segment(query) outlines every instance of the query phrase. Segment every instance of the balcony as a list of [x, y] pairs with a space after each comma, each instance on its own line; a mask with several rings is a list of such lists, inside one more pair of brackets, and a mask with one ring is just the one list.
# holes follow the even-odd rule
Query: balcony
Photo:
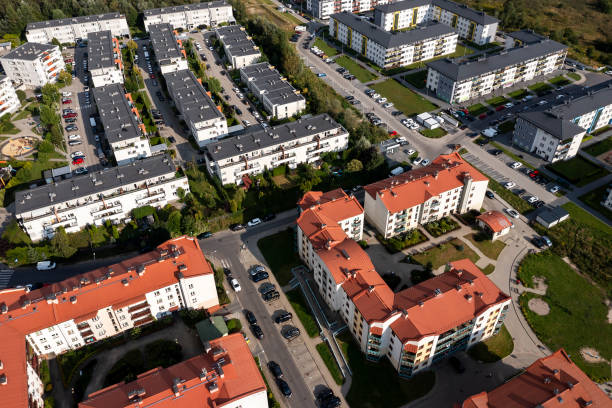
[[151, 316], [151, 314], [150, 310], [147, 304], [147, 308], [131, 315], [132, 322], [142, 318], [147, 316]]
[[91, 212], [92, 217], [96, 218], [104, 215], [108, 213], [115, 212], [117, 209], [120, 210], [122, 209], [122, 206], [120, 202], [116, 202], [118, 203], [107, 205], [105, 206], [107, 207], [102, 207], [101, 209], [94, 211]]
[[147, 301], [145, 301], [137, 305], [132, 306], [129, 308], [128, 309], [128, 313], [133, 313], [143, 309], [149, 307], [149, 305]]
[[279, 159], [275, 161], [275, 166], [278, 166], [284, 163], [290, 162], [291, 161], [295, 159], [297, 155], [294, 153], [290, 153], [292, 154], [284, 155], [284, 158], [279, 158]]
[[324, 151], [330, 147], [330, 144], [328, 143], [323, 143], [325, 144], [321, 144], [318, 148], [310, 149], [312, 150], [307, 150], [307, 155], [316, 154]]
[[140, 206], [148, 205], [159, 201], [163, 201], [165, 198], [165, 193], [162, 189], [162, 191], [155, 193], [143, 198], [136, 200], [136, 203]]
[[139, 326], [150, 323], [150, 322], [154, 321], [154, 320], [153, 316], [149, 315], [149, 316], [141, 320], [134, 322], [134, 327], [138, 327]]
[[253, 172], [259, 172], [261, 168], [261, 166], [259, 163], [255, 163], [247, 166], [241, 170], [237, 170], [234, 174], [236, 175], [234, 176], [240, 176]]

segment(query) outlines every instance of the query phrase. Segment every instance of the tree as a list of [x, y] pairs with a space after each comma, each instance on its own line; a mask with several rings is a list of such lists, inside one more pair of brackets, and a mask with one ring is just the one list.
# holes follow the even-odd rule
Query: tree
[[171, 237], [176, 237], [181, 235], [181, 225], [182, 215], [177, 209], [170, 214], [166, 223], [166, 230], [170, 233]]
[[62, 70], [59, 75], [58, 78], [58, 80], [67, 86], [72, 84], [72, 75], [68, 72], [66, 70]]
[[52, 19], [64, 19], [65, 17], [65, 16], [64, 12], [60, 9], [53, 9], [51, 13], [52, 13], [51, 16]]
[[363, 164], [357, 159], [352, 159], [346, 166], [346, 171], [350, 173], [358, 172], [362, 170], [363, 170]]
[[[50, 132], [47, 132], [45, 136], [45, 140], [47, 140], [57, 147], [64, 149], [64, 137], [62, 133], [61, 129], [58, 123], [56, 123], [50, 127]], [[59, 123], [59, 116], [58, 119]]]
[[597, 2], [597, 6], [600, 11], [607, 14], [612, 14], [612, 0], [598, 0]]
[[217, 78], [211, 77], [209, 77], [207, 82], [209, 90], [209, 91], [215, 94], [219, 94], [221, 93], [221, 89], [222, 87], [220, 82]]
[[196, 224], [194, 215], [188, 214], [182, 217], [181, 225], [181, 229], [184, 234], [190, 235], [192, 236], [196, 234], [195, 225]]
[[62, 49], [62, 46], [60, 42], [57, 38], [54, 37], [51, 42], [53, 43], [51, 44], [58, 46], [61, 52]]
[[25, 92], [22, 90], [16, 90], [16, 93], [19, 100], [22, 105], [25, 101], [27, 97]]
[[50, 153], [55, 151], [55, 149], [53, 145], [50, 141], [46, 140], [44, 140], [38, 144], [37, 148], [39, 152], [44, 153]]
[[56, 230], [54, 235], [50, 242], [53, 253], [60, 257], [67, 258], [71, 257], [76, 252], [76, 248], [71, 245], [70, 239], [63, 226]]
[[43, 104], [50, 105], [60, 101], [60, 94], [57, 85], [51, 83], [47, 83], [41, 88], [42, 100]]
[[45, 104], [40, 106], [40, 121], [44, 126], [49, 127], [60, 122], [60, 119], [54, 108]]
[[138, 45], [134, 40], [130, 39], [126, 44], [129, 51], [134, 52], [138, 49]]

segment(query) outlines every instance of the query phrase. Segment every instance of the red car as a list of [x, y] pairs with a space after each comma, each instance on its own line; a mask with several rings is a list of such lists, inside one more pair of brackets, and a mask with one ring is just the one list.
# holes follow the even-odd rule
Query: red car
[[84, 163], [84, 159], [82, 157], [79, 157], [75, 158], [72, 162], [73, 165], [79, 165]]
[[396, 131], [392, 130], [394, 131], [389, 131], [389, 135], [392, 136], [396, 136], [398, 134], [397, 131]]
[[482, 114], [478, 116], [479, 120], [480, 118], [481, 120], [486, 118], [487, 114], [485, 113]]
[[69, 59], [65, 59], [64, 62], [67, 63], [72, 63], [73, 61], [73, 59], [67, 58]]
[[505, 109], [505, 106], [501, 105], [499, 106], [498, 106], [494, 109], [497, 111], [501, 111]]
[[529, 177], [534, 178], [537, 176], [538, 176], [539, 172], [538, 170], [534, 170], [529, 173]]
[[79, 116], [78, 115], [77, 113], [73, 112], [68, 112], [70, 113], [65, 113], [63, 116], [64, 119], [75, 117]]
[[72, 103], [72, 100], [70, 99], [64, 99], [63, 101], [62, 99], [62, 104], [68, 104]]
[[155, 79], [155, 75], [154, 74], [150, 74], [150, 78], [153, 79]]

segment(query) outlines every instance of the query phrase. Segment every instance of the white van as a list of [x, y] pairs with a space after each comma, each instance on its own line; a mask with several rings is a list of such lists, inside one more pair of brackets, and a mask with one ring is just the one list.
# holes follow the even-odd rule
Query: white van
[[47, 261], [40, 261], [42, 262], [38, 262], [36, 266], [36, 269], [40, 271], [45, 270], [50, 270], [55, 269], [56, 265], [56, 263], [55, 262]]

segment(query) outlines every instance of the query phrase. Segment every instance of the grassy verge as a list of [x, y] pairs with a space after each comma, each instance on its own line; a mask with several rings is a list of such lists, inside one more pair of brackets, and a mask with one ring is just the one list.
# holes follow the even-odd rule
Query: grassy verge
[[324, 40], [320, 38], [316, 38], [314, 42], [314, 46], [315, 46], [322, 50], [329, 58], [338, 54], [338, 51], [333, 47], [327, 44]]
[[437, 106], [402, 85], [394, 79], [388, 79], [388, 80], [375, 84], [371, 88], [375, 90], [383, 96], [387, 97], [392, 102], [393, 102], [396, 108], [408, 116], [430, 111], [436, 109]]
[[504, 147], [503, 145], [497, 142], [491, 141], [489, 144], [496, 147], [498, 149], [503, 151], [506, 155], [510, 157], [514, 160], [519, 162], [523, 164], [523, 165], [532, 169], [536, 168], [530, 164], [523, 159], [522, 159], [512, 152]]
[[579, 80], [580, 80], [580, 75], [576, 73], [572, 72], [571, 72], [567, 74], [567, 78], [568, 77], [576, 81]]
[[528, 203], [510, 190], [505, 188], [499, 183], [495, 180], [488, 176], [486, 176], [490, 178], [489, 182], [488, 187], [496, 193], [516, 210], [522, 214], [525, 214], [533, 210], [533, 207]]
[[540, 95], [549, 90], [553, 89], [553, 87], [547, 83], [545, 82], [540, 82], [542, 83], [537, 83], [530, 86], [528, 88], [532, 91], [539, 95]]
[[592, 208], [604, 216], [609, 220], [612, 220], [612, 211], [605, 207], [601, 203], [607, 195], [606, 190], [608, 189], [608, 185], [604, 185], [589, 192], [579, 197], [579, 199]]
[[259, 240], [257, 244], [265, 259], [275, 276], [280, 286], [287, 285], [293, 277], [290, 269], [301, 264], [294, 246], [294, 233], [292, 229], [287, 229], [276, 234], [265, 237]]
[[484, 255], [493, 260], [497, 260], [500, 254], [507, 244], [499, 240], [493, 241], [484, 233], [475, 233], [464, 236], [477, 247]]
[[427, 70], [422, 70], [417, 72], [409, 74], [404, 76], [403, 79], [412, 85], [420, 89], [421, 89], [425, 88], [426, 84], [427, 76]]
[[477, 116], [481, 114], [486, 112], [488, 110], [487, 107], [480, 103], [478, 103], [468, 107], [468, 109], [469, 113], [473, 116]]
[[458, 239], [454, 239], [446, 243], [441, 244], [424, 252], [412, 256], [413, 259], [422, 265], [426, 265], [431, 263], [433, 269], [436, 269], [450, 262], [462, 259], [469, 258], [472, 262], [476, 263], [480, 257], [474, 251], [461, 241]]
[[608, 171], [592, 163], [580, 156], [578, 156], [566, 161], [561, 161], [548, 165], [547, 168], [551, 171], [567, 180], [573, 184], [580, 187], [588, 184], [596, 180], [609, 174]]
[[528, 90], [526, 89], [521, 89], [512, 92], [508, 94], [508, 96], [516, 100], [519, 100], [530, 94]]
[[418, 229], [413, 229], [402, 234], [386, 239], [385, 240], [381, 234], [376, 234], [376, 237], [387, 250], [389, 252], [392, 254], [400, 252], [402, 250], [426, 241], [427, 241], [427, 237]]
[[442, 128], [438, 127], [440, 128], [430, 129], [423, 129], [419, 131], [423, 136], [430, 138], [440, 138], [446, 135], [447, 131]]
[[501, 360], [512, 353], [514, 346], [513, 340], [505, 326], [502, 326], [499, 332], [495, 335], [484, 341], [478, 343], [471, 347], [467, 352], [474, 360], [489, 363]]
[[307, 333], [312, 338], [319, 336], [319, 328], [306, 300], [300, 289], [299, 288], [285, 293]]
[[506, 104], [506, 103], [510, 101], [503, 96], [497, 96], [495, 97], [490, 99], [486, 101], [486, 103], [494, 107], [495, 107]]
[[379, 77], [366, 69], [356, 62], [349, 56], [344, 55], [335, 59], [335, 62], [345, 68], [358, 79], [362, 83], [368, 82], [374, 80]]
[[[608, 309], [604, 302], [606, 298], [602, 290], [578, 274], [558, 256], [548, 252], [529, 255], [522, 261], [517, 275], [526, 286], [533, 286], [533, 277], [544, 278], [548, 286], [546, 294], [542, 296], [530, 293], [522, 294], [520, 300], [521, 307], [527, 320], [540, 340], [544, 342], [552, 351], [563, 347], [572, 356], [572, 360], [592, 379], [599, 382], [610, 378], [610, 363], [589, 364], [581, 357], [580, 348], [591, 347], [597, 350], [603, 358], [609, 361], [612, 356], [612, 327], [607, 320]], [[550, 306], [550, 313], [543, 316], [537, 315], [528, 308], [528, 301], [533, 298], [540, 298]]]
[[587, 153], [593, 156], [597, 156], [612, 150], [612, 136], [600, 141], [582, 149]]
[[483, 269], [482, 270], [485, 275], [489, 275], [495, 271], [495, 266], [493, 264], [489, 264]]
[[552, 78], [547, 82], [549, 82], [554, 85], [558, 87], [559, 86], [563, 86], [568, 84], [572, 82], [572, 81], [562, 75], [559, 75], [559, 76]]
[[316, 345], [316, 349], [330, 372], [334, 380], [338, 385], [342, 385], [344, 382], [344, 378], [338, 365], [327, 343], [323, 342]]

